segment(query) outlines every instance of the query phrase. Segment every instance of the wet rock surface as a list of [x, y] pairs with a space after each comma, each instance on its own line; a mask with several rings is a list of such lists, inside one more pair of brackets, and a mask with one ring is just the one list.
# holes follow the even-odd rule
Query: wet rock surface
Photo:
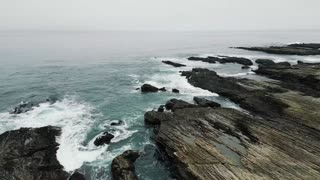
[[[320, 114], [317, 109], [320, 105], [320, 98], [311, 97], [308, 91], [301, 92], [305, 89], [293, 88], [287, 84], [292, 82], [296, 86], [313, 87], [315, 94], [318, 83], [317, 78], [320, 71], [316, 65], [301, 64], [292, 66], [276, 63], [271, 66], [262, 66], [258, 68], [271, 73], [264, 75], [275, 80], [259, 81], [229, 77], [220, 77], [216, 72], [205, 69], [197, 68], [187, 72], [182, 72], [182, 75], [187, 77], [188, 82], [194, 86], [211, 91], [229, 99], [239, 105], [244, 111], [220, 107], [210, 108], [201, 107], [202, 101], [198, 99], [200, 105], [195, 105], [176, 99], [168, 101], [166, 105], [169, 109], [180, 103], [181, 108], [177, 108], [171, 112], [147, 112], [146, 115], [151, 113], [150, 119], [157, 120], [157, 128], [155, 140], [174, 165], [173, 174], [177, 174], [177, 179], [204, 179], [316, 179], [320, 179]], [[299, 77], [304, 80], [295, 81]], [[295, 76], [291, 80], [290, 76]]]
[[220, 104], [213, 101], [208, 100], [204, 98], [196, 97], [193, 98], [193, 99], [199, 106], [204, 107], [213, 107], [213, 108], [217, 107], [221, 107], [221, 106]]
[[174, 67], [185, 67], [186, 65], [174, 62], [170, 61], [161, 61], [165, 64], [166, 64], [170, 65]]
[[134, 162], [140, 157], [140, 153], [136, 151], [135, 151], [130, 150], [126, 151], [122, 154], [116, 157], [112, 162], [111, 167], [112, 175], [114, 180], [137, 180], [138, 178], [135, 172], [135, 169]]
[[149, 84], [145, 84], [141, 86], [141, 92], [147, 93], [150, 92], [158, 92], [159, 90], [160, 89], [156, 87]]
[[114, 137], [114, 135], [113, 135], [108, 132], [104, 132], [103, 134], [95, 139], [94, 144], [97, 146], [101, 146], [105, 144], [110, 144], [111, 141]]
[[189, 57], [188, 60], [195, 61], [200, 61], [210, 63], [216, 63], [218, 62], [222, 64], [229, 63], [236, 63], [241, 64], [247, 66], [253, 65], [252, 61], [246, 58], [239, 57], [221, 56], [212, 57], [214, 56], [209, 56], [205, 58], [201, 57]]
[[63, 170], [62, 165], [58, 161], [56, 157], [56, 152], [58, 148], [59, 144], [55, 142], [56, 136], [60, 135], [60, 129], [56, 127], [48, 126], [47, 127], [35, 128], [22, 128], [18, 130], [8, 131], [0, 135], [0, 179], [4, 180], [20, 179], [27, 180], [68, 180], [69, 174]]
[[284, 46], [279, 46], [261, 47], [237, 47], [235, 48], [239, 49], [254, 51], [259, 51], [272, 54], [276, 54], [293, 55], [320, 55], [320, 50], [319, 48], [320, 44], [292, 44]]

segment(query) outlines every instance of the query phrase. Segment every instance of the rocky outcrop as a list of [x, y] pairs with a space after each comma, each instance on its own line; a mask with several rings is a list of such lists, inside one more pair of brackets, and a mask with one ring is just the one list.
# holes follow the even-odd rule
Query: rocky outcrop
[[214, 56], [209, 56], [205, 58], [199, 57], [189, 57], [188, 60], [195, 61], [200, 61], [210, 63], [216, 63], [218, 62], [222, 64], [229, 63], [236, 63], [248, 66], [253, 65], [252, 61], [246, 58], [238, 57], [220, 56], [212, 57]]
[[156, 87], [149, 84], [145, 84], [141, 86], [141, 92], [146, 93], [152, 93], [160, 91], [166, 91], [166, 88], [165, 87], [159, 88]]
[[57, 98], [52, 96], [53, 97], [49, 97], [42, 101], [28, 102], [22, 102], [18, 105], [13, 108], [10, 112], [10, 114], [19, 114], [24, 113], [30, 111], [34, 109], [34, 107], [40, 107], [38, 106], [42, 103], [51, 103], [51, 104], [56, 102], [57, 100]]
[[150, 92], [157, 92], [160, 90], [158, 88], [149, 84], [145, 84], [141, 86], [141, 92], [147, 93]]
[[[244, 111], [218, 107], [214, 108], [206, 108], [199, 106], [185, 106], [172, 112], [152, 113], [149, 119], [157, 120], [157, 126], [155, 139], [157, 143], [167, 155], [174, 166], [173, 174], [177, 174], [177, 179], [184, 179], [188, 180], [199, 179], [203, 180], [212, 179], [320, 179], [320, 173], [320, 114], [318, 110], [320, 99], [305, 95], [283, 85], [288, 79], [283, 79], [268, 81], [259, 81], [218, 76], [215, 72], [205, 69], [198, 69], [182, 73], [192, 85], [214, 92], [238, 104]], [[296, 66], [276, 65], [264, 68], [276, 69], [280, 68], [284, 71], [309, 71], [310, 66], [304, 64], [304, 70]], [[312, 65], [312, 71], [320, 72], [317, 68]], [[182, 100], [174, 100], [178, 102]]]
[[69, 174], [63, 170], [62, 165], [58, 161], [56, 157], [56, 152], [58, 148], [59, 144], [55, 142], [56, 136], [60, 135], [60, 129], [56, 127], [48, 126], [47, 127], [35, 128], [22, 128], [18, 130], [8, 131], [0, 135], [0, 179], [4, 180], [20, 179], [27, 180], [68, 180]]
[[114, 137], [114, 135], [113, 135], [108, 132], [104, 132], [103, 134], [95, 139], [94, 144], [97, 146], [101, 146], [105, 144], [110, 144], [111, 141]]
[[259, 66], [259, 67], [255, 72], [260, 75], [266, 76], [273, 79], [280, 80], [281, 82], [282, 87], [288, 88], [294, 90], [299, 91], [312, 96], [319, 97], [320, 97], [320, 64], [300, 63], [296, 65], [290, 66], [283, 64], [279, 64], [279, 63], [275, 66]]
[[170, 65], [174, 67], [185, 67], [186, 65], [178, 63], [177, 63], [170, 61], [161, 61], [165, 64], [166, 64]]
[[170, 99], [172, 100], [167, 101], [165, 105], [166, 109], [169, 110], [174, 111], [178, 109], [181, 109], [193, 107], [197, 107], [197, 105], [193, 104], [191, 104], [182, 100], [174, 99]]
[[237, 47], [235, 48], [241, 49], [253, 51], [259, 51], [272, 54], [276, 54], [293, 55], [320, 55], [320, 50], [319, 48], [320, 44], [290, 44], [292, 45], [280, 46], [261, 47]]
[[138, 180], [138, 178], [135, 172], [135, 169], [134, 162], [139, 158], [140, 154], [139, 152], [138, 152], [130, 150], [126, 151], [122, 154], [116, 157], [112, 162], [111, 167], [112, 175], [114, 180]]
[[221, 107], [221, 106], [220, 104], [213, 101], [208, 100], [204, 98], [196, 97], [193, 98], [193, 99], [199, 106], [204, 107], [213, 107], [211, 108]]

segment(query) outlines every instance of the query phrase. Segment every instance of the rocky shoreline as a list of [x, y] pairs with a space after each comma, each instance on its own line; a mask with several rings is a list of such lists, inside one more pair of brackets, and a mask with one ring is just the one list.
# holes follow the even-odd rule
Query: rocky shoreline
[[320, 104], [319, 93], [320, 65], [300, 62], [292, 66], [288, 63], [277, 63], [269, 60], [267, 64], [258, 61], [259, 67], [255, 72], [270, 79], [265, 81], [219, 76], [216, 72], [205, 69], [196, 68], [182, 73], [193, 86], [211, 91], [229, 99], [239, 105], [243, 110], [230, 109], [217, 106], [202, 107], [195, 96], [196, 105], [176, 99], [171, 100], [166, 103], [167, 112], [160, 112], [150, 111], [145, 114], [145, 124], [155, 128], [155, 140], [158, 146], [174, 166], [172, 173], [178, 179], [292, 179], [320, 179], [320, 114], [318, 110]]
[[[223, 107], [218, 103], [203, 97], [193, 97], [194, 103], [187, 102], [182, 99], [170, 99], [159, 107], [157, 111], [150, 111], [145, 113], [144, 120], [146, 128], [154, 128], [154, 140], [158, 148], [167, 158], [173, 178], [182, 180], [233, 179], [320, 179], [320, 113], [318, 109], [320, 105], [320, 63], [305, 63], [300, 61], [293, 65], [287, 62], [276, 63], [268, 59], [257, 59], [258, 69], [253, 70], [257, 75], [265, 77], [267, 80], [259, 80], [221, 76], [214, 71], [203, 68], [197, 68], [181, 72], [190, 85], [215, 93], [239, 105], [240, 110]], [[47, 126], [38, 128], [23, 128], [6, 132], [0, 135], [0, 180], [22, 179], [31, 180], [85, 180], [84, 175], [76, 171], [72, 173], [66, 172], [55, 156], [59, 146], [55, 138], [60, 135], [61, 131], [59, 127]], [[112, 162], [111, 169], [113, 180], [138, 180], [134, 165], [142, 152], [129, 150], [116, 157]], [[320, 44], [294, 44], [282, 47], [250, 48], [238, 47], [244, 49], [279, 54], [314, 55], [319, 53]], [[248, 58], [223, 56], [210, 57], [189, 57], [189, 61], [200, 61], [208, 63], [236, 63], [245, 66], [247, 70], [254, 62]], [[115, 136], [106, 131], [94, 140], [94, 145], [99, 146], [110, 143]], [[20, 114], [31, 110], [40, 103], [22, 103], [13, 109], [12, 114]], [[139, 90], [143, 93], [165, 92], [167, 87], [158, 88], [145, 83]], [[166, 64], [175, 67], [183, 67], [186, 65], [169, 61], [161, 61]], [[172, 93], [180, 93], [178, 89], [170, 87]], [[117, 126], [124, 122], [118, 121], [110, 125]], [[55, 100], [48, 99], [44, 102], [54, 102]]]

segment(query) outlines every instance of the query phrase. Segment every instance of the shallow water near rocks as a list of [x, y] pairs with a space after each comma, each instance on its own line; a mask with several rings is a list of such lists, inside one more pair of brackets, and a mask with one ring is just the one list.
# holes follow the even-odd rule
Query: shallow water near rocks
[[[192, 102], [193, 96], [203, 96], [221, 103], [224, 107], [239, 108], [235, 104], [208, 91], [191, 86], [184, 77], [179, 75], [179, 71], [190, 70], [195, 67], [207, 68], [217, 71], [218, 75], [253, 78], [257, 77], [248, 70], [242, 70], [240, 65], [234, 64], [209, 64], [202, 62], [187, 61], [186, 57], [193, 56], [223, 55], [247, 57], [253, 60], [259, 58], [270, 58], [278, 62], [287, 61], [294, 63], [298, 60], [309, 62], [316, 62], [320, 60], [320, 56], [279, 56], [228, 48], [234, 46], [250, 46], [279, 45], [292, 42], [320, 42], [320, 32], [304, 32], [300, 31], [284, 32], [185, 32], [181, 33], [165, 32], [66, 32], [59, 31], [44, 32], [0, 32], [0, 133], [22, 127], [39, 127], [49, 125], [62, 127], [62, 135], [56, 138], [60, 145], [57, 155], [59, 162], [70, 172], [78, 169], [85, 174], [88, 180], [111, 179], [110, 166], [112, 159], [124, 151], [129, 149], [145, 151], [144, 155], [136, 161], [136, 170], [140, 179], [169, 179], [168, 169], [163, 162], [159, 161], [154, 144], [150, 137], [153, 133], [152, 129], [145, 128], [143, 118], [145, 111], [157, 108], [171, 98], [177, 98]], [[49, 97], [54, 97], [59, 100], [53, 104], [43, 103], [31, 111], [18, 115], [8, 114], [9, 110], [23, 101], [27, 102], [42, 101]], [[112, 132], [115, 136], [110, 145], [98, 147], [94, 146], [93, 140], [106, 130]], [[135, 88], [140, 87], [144, 82], [160, 87], [166, 87], [169, 91], [150, 94], [142, 94]], [[187, 65], [186, 67], [176, 68], [161, 63], [162, 60], [169, 60]], [[123, 124], [119, 126], [109, 126], [114, 120], [123, 120]], [[180, 89], [180, 94], [171, 93], [172, 88]]]

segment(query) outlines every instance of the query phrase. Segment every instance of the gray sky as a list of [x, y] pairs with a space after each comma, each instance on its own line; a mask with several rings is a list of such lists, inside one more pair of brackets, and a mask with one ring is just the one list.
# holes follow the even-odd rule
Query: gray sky
[[273, 29], [320, 29], [320, 0], [0, 0], [0, 29], [4, 30], [11, 29], [42, 29], [97, 30], [250, 30]]

